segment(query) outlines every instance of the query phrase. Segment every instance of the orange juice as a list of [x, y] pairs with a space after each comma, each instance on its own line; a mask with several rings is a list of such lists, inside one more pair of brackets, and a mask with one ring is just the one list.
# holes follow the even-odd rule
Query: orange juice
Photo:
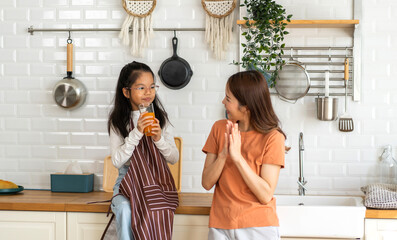
[[[144, 129], [144, 134], [148, 136], [152, 136], [155, 134], [152, 134], [152, 126], [150, 125]], [[147, 112], [143, 114], [143, 117], [150, 116], [152, 117], [153, 121], [155, 121], [155, 113], [151, 112]]]

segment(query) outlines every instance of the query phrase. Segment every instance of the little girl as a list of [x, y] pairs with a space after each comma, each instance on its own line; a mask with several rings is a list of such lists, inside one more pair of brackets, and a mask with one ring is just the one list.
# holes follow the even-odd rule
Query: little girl
[[[169, 122], [168, 116], [156, 94], [158, 87], [154, 81], [154, 75], [151, 69], [145, 64], [134, 61], [124, 66], [120, 73], [115, 94], [114, 105], [108, 120], [108, 130], [110, 137], [111, 158], [114, 166], [118, 168], [119, 174], [115, 184], [111, 208], [116, 217], [118, 240], [143, 239], [171, 239], [174, 212], [178, 204], [178, 197], [173, 179], [166, 162], [173, 164], [179, 159], [179, 153], [176, 147]], [[148, 105], [153, 102], [155, 114], [154, 120], [149, 116], [143, 117], [139, 111], [139, 105]], [[151, 125], [152, 129], [150, 137], [143, 134], [144, 129]]]

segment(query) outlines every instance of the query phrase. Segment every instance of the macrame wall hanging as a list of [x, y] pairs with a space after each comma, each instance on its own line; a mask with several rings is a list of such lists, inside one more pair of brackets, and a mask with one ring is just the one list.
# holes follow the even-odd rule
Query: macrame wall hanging
[[[142, 57], [143, 49], [144, 47], [148, 46], [150, 38], [153, 32], [152, 23], [152, 18], [151, 14], [154, 9], [156, 5], [156, 0], [122, 0], [124, 8], [128, 15], [122, 25], [119, 37], [124, 45], [130, 45], [130, 51], [132, 55], [138, 57]], [[130, 26], [132, 29], [130, 37], [129, 32]]]
[[236, 0], [202, 0], [202, 5], [206, 12], [206, 25], [205, 38], [211, 49], [214, 53], [216, 59], [224, 59], [228, 48], [228, 44], [232, 38], [233, 16], [233, 11], [236, 6]]

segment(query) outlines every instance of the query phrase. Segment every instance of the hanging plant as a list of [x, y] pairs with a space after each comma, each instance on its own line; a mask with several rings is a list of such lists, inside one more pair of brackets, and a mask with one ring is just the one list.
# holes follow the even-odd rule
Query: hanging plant
[[[234, 64], [239, 64], [246, 69], [254, 69], [263, 73], [270, 87], [274, 87], [277, 78], [278, 72], [282, 67], [285, 62], [282, 58], [284, 45], [283, 41], [288, 32], [284, 30], [293, 15], [286, 16], [286, 10], [280, 5], [273, 0], [244, 0], [244, 3], [239, 6], [246, 6], [248, 16], [243, 18], [246, 21], [244, 25], [247, 29], [242, 34], [245, 38], [246, 42], [241, 44], [243, 48], [243, 55], [240, 62], [234, 62]], [[272, 74], [269, 70], [273, 70]]]

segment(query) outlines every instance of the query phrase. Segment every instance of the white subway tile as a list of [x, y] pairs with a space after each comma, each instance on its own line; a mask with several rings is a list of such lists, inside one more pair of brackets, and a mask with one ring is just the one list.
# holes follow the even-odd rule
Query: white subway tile
[[373, 135], [351, 135], [347, 136], [347, 146], [349, 147], [358, 148], [356, 147], [365, 148], [373, 147], [374, 145], [374, 139]]
[[28, 160], [24, 159], [19, 161], [19, 170], [23, 172], [42, 172], [45, 167], [45, 161], [41, 160], [36, 160], [30, 159]]
[[[37, 36], [33, 35], [35, 36], [30, 36], [30, 46], [35, 48], [39, 48], [43, 47], [47, 49], [47, 48], [51, 48], [55, 47], [56, 43], [56, 37], [46, 36]], [[46, 60], [46, 58], [43, 59]], [[46, 51], [45, 49], [44, 52]]]
[[179, 105], [184, 104], [191, 104], [192, 102], [192, 92], [178, 91], [172, 91], [174, 92], [167, 91], [167, 93], [165, 93], [165, 98], [167, 102], [167, 104], [175, 104]]
[[97, 144], [101, 146], [110, 146], [110, 142], [108, 133], [106, 132], [104, 133], [98, 133], [96, 137], [97, 137]]
[[346, 175], [346, 168], [344, 164], [328, 163], [324, 163], [319, 166], [319, 175], [321, 176], [338, 177], [342, 177]]
[[16, 105], [12, 104], [1, 104], [0, 107], [1, 116], [6, 117], [4, 116], [11, 117], [15, 117], [16, 115]]
[[107, 92], [102, 92], [97, 91], [93, 92], [90, 92], [87, 96], [87, 98], [85, 104], [89, 105], [104, 104], [110, 104], [110, 100], [109, 93]]
[[69, 161], [53, 160], [52, 161], [48, 161], [46, 162], [44, 170], [47, 172], [56, 173], [64, 173], [66, 169], [69, 164]]
[[69, 133], [65, 132], [49, 132], [43, 134], [44, 139], [44, 143], [50, 145], [68, 145], [70, 142], [69, 137]]
[[57, 121], [56, 119], [44, 118], [34, 118], [34, 116], [32, 116], [31, 121], [31, 128], [32, 130], [43, 131], [52, 131], [56, 130], [57, 126]]
[[27, 77], [29, 78], [23, 77], [21, 77], [17, 79], [18, 87], [18, 89], [28, 90], [37, 89], [41, 89], [41, 78], [39, 77]]
[[191, 133], [192, 131], [192, 120], [182, 119], [170, 119], [171, 124], [174, 126], [174, 133], [179, 133], [177, 134], [186, 133]]
[[12, 9], [14, 8], [7, 8], [9, 9], [4, 9], [4, 17], [3, 17], [5, 21], [27, 21], [28, 19], [28, 9], [20, 8]]
[[99, 76], [108, 76], [110, 72], [110, 70], [108, 66], [104, 66], [98, 65], [96, 66], [92, 65], [90, 66], [86, 66], [85, 69], [85, 73], [88, 74]]
[[[85, 46], [87, 47], [98, 48], [105, 48], [110, 47], [110, 44], [109, 39], [105, 38], [85, 38], [84, 41]], [[105, 49], [101, 49], [103, 50]]]
[[205, 108], [201, 106], [195, 106], [183, 105], [179, 105], [178, 110], [179, 108], [179, 118], [182, 119], [204, 119], [205, 117]]
[[224, 95], [218, 92], [197, 92], [193, 93], [193, 104], [198, 105], [204, 105], [221, 104], [222, 101], [224, 97]]
[[77, 20], [81, 18], [81, 11], [77, 10], [59, 10], [58, 14], [58, 18], [61, 20]]
[[348, 176], [368, 177], [374, 177], [378, 176], [379, 173], [378, 168], [378, 163], [377, 164], [376, 162], [367, 164], [361, 163], [356, 163], [348, 164], [347, 167], [347, 172]]
[[6, 118], [5, 121], [5, 125], [6, 129], [13, 130], [29, 130], [30, 126], [30, 119], [26, 118]]
[[[15, 54], [16, 56], [16, 51], [12, 49], [1, 49], [0, 52], [0, 61], [5, 62], [15, 62], [16, 60]], [[1, 31], [1, 26], [0, 29]]]
[[58, 149], [58, 156], [59, 158], [70, 159], [82, 159], [84, 154], [84, 150], [82, 147], [76, 146], [59, 146]]
[[201, 175], [204, 164], [204, 160], [203, 162], [189, 161], [184, 161], [183, 164], [183, 173], [186, 174], [194, 174]]
[[345, 190], [350, 191], [355, 190], [359, 190], [361, 186], [360, 182], [360, 178], [345, 177], [343, 178], [334, 178], [333, 181], [334, 189], [337, 190]]
[[320, 177], [311, 177], [310, 180], [306, 180], [308, 181], [306, 185], [305, 185], [308, 190], [307, 192], [311, 192], [314, 190], [331, 190], [332, 188], [332, 180], [328, 178]]
[[333, 157], [332, 161], [337, 162], [359, 162], [360, 158], [360, 150], [358, 149], [334, 149], [333, 152]]
[[[13, 160], [0, 159], [0, 171], [5, 172], [13, 172], [17, 171], [19, 165], [17, 161]], [[0, 179], [3, 179], [3, 177], [0, 177]]]
[[18, 143], [25, 144], [32, 144], [36, 145], [44, 143], [43, 142], [42, 137], [42, 133], [40, 132], [19, 132], [18, 135]]
[[57, 158], [57, 148], [54, 146], [48, 145], [44, 145], [46, 146], [35, 146], [31, 148], [31, 151], [32, 157], [37, 158], [42, 158], [49, 159], [53, 160]]
[[189, 192], [192, 187], [192, 183], [193, 179], [192, 181], [193, 176], [191, 175], [182, 174], [181, 183], [182, 193], [185, 190]]
[[84, 119], [83, 124], [84, 124], [83, 126], [85, 131], [96, 132], [107, 132], [107, 119]]
[[30, 19], [31, 21], [44, 20], [55, 20], [56, 18], [56, 11], [52, 9], [31, 9], [30, 12]]
[[43, 116], [48, 117], [66, 117], [68, 114], [67, 110], [64, 109], [60, 107], [54, 103], [53, 105], [43, 105], [42, 109], [43, 115]]
[[[2, 32], [3, 36], [6, 35], [11, 35], [16, 34], [16, 25], [15, 23], [7, 22], [3, 22], [1, 23], [0, 24], [0, 31]], [[3, 48], [2, 51], [4, 51]]]
[[51, 91], [36, 90], [32, 90], [31, 92], [30, 90], [30, 102], [32, 103], [41, 104], [46, 103], [50, 103], [54, 102], [53, 97], [53, 95]]
[[13, 157], [30, 158], [30, 146], [26, 145], [10, 145], [6, 147], [5, 152], [5, 156], [8, 157]]
[[110, 149], [108, 146], [105, 146], [101, 147], [85, 147], [84, 153], [85, 152], [84, 156], [87, 158], [93, 159], [102, 160], [107, 156], [110, 155]]
[[29, 66], [28, 64], [20, 63], [14, 63], [12, 64], [4, 64], [4, 73], [5, 75], [16, 76], [21, 76], [28, 75], [29, 71]]
[[323, 148], [340, 148], [345, 146], [345, 139], [343, 136], [331, 135], [322, 135], [317, 137], [318, 140], [317, 145], [317, 146]]
[[92, 20], [92, 19], [99, 20], [107, 19], [108, 17], [108, 11], [104, 10], [86, 10], [85, 13], [85, 19]]
[[79, 61], [85, 61], [94, 62], [96, 59], [96, 55], [98, 55], [94, 52], [76, 52], [75, 55], [75, 59]]
[[98, 59], [99, 61], [116, 62], [120, 62], [122, 59], [120, 52], [113, 50], [109, 50], [111, 51], [102, 51], [98, 52]]
[[85, 132], [83, 133], [71, 133], [71, 145], [75, 145], [88, 146], [96, 145], [96, 137], [95, 133], [89, 133]]
[[17, 132], [7, 131], [8, 132], [3, 131], [1, 132], [0, 133], [0, 143], [4, 144], [17, 144]]
[[58, 119], [58, 130], [61, 131], [80, 131], [82, 130], [83, 120], [81, 119], [65, 119], [61, 118], [63, 119]]
[[[72, 0], [71, 3], [74, 6], [90, 6], [94, 5], [94, 0]], [[99, 6], [101, 6], [100, 4]]]
[[194, 132], [205, 133], [209, 133], [214, 123], [212, 120], [193, 120], [193, 128]]
[[38, 64], [30, 64], [30, 74], [33, 76], [53, 76], [55, 75], [55, 71], [56, 65], [54, 64], [49, 64], [42, 63]]
[[184, 144], [184, 146], [194, 146], [198, 147], [200, 146], [204, 146], [205, 140], [205, 135], [203, 134], [189, 133], [191, 134], [183, 134], [183, 133], [179, 135], [183, 138]]

